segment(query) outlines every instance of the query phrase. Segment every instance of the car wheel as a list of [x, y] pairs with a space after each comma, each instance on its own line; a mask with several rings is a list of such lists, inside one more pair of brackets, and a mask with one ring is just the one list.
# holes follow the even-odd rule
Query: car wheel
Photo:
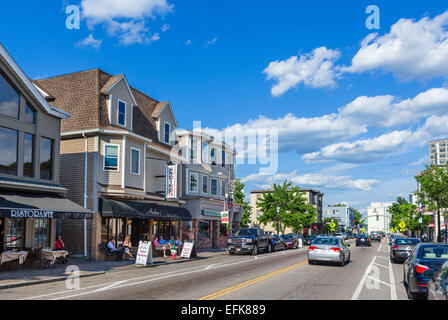
[[308, 264], [313, 265], [314, 265], [314, 262], [309, 260], [308, 259]]
[[234, 252], [230, 252], [229, 250], [229, 255], [234, 255], [235, 253]]
[[258, 245], [254, 245], [254, 248], [252, 253], [254, 254], [252, 255], [258, 255]]
[[349, 251], [349, 256], [347, 262], [350, 262], [351, 260], [351, 254]]

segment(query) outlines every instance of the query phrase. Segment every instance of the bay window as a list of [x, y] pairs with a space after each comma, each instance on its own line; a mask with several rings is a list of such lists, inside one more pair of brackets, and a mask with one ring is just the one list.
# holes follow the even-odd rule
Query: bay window
[[198, 173], [190, 173], [189, 178], [189, 191], [192, 192], [198, 192]]
[[119, 169], [119, 147], [118, 145], [114, 145], [106, 144], [105, 146], [104, 153], [104, 157], [103, 170], [106, 171], [118, 171]]

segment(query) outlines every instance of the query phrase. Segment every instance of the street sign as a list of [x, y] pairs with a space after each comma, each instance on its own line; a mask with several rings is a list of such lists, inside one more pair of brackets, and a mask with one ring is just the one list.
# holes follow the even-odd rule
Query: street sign
[[397, 225], [401, 228], [400, 229], [401, 232], [406, 231], [405, 226], [406, 228], [406, 224], [402, 221]]
[[136, 259], [136, 265], [147, 265], [149, 261], [149, 264], [152, 264], [152, 251], [151, 242], [141, 241], [140, 240]]

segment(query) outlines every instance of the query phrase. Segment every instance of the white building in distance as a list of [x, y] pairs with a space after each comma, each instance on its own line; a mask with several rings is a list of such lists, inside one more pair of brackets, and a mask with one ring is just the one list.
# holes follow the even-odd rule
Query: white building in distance
[[370, 233], [373, 231], [379, 231], [387, 233], [391, 232], [390, 231], [390, 226], [391, 216], [388, 208], [392, 206], [392, 202], [372, 202], [370, 206], [369, 206], [367, 210], [368, 232]]

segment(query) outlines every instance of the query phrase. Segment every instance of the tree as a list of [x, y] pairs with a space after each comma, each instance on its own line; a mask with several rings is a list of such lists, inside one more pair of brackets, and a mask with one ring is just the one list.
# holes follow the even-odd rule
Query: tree
[[[276, 184], [274, 183], [272, 191], [263, 192], [261, 199], [258, 201], [257, 206], [263, 214], [258, 219], [261, 224], [265, 226], [269, 223], [273, 223], [279, 232], [284, 233], [286, 227], [291, 227], [295, 232], [302, 230], [304, 226], [311, 224], [313, 222], [316, 212], [313, 206], [307, 204], [303, 197], [303, 193], [298, 186], [293, 186], [292, 182], [284, 181], [283, 184]], [[277, 213], [277, 208], [279, 208], [279, 213]]]
[[334, 218], [328, 218], [330, 217], [323, 219], [323, 226], [324, 232], [328, 233], [332, 232], [331, 229], [330, 225], [333, 221], [335, 225], [334, 229], [336, 230], [339, 230], [339, 224], [338, 220]]
[[241, 179], [235, 179], [234, 182], [234, 203], [242, 206], [243, 212], [242, 214], [241, 225], [242, 228], [246, 228], [250, 226], [251, 222], [251, 209], [252, 209], [248, 202], [245, 200], [245, 196], [244, 191], [245, 184], [241, 182]]
[[[434, 165], [426, 166], [426, 170], [421, 173], [420, 175], [415, 177], [420, 185], [420, 190], [416, 193], [419, 198], [421, 203], [425, 205], [425, 207], [432, 211], [437, 212], [438, 228], [437, 241], [441, 242], [440, 214], [442, 213], [446, 222], [446, 208], [448, 208], [448, 167], [441, 167]], [[446, 235], [445, 240], [446, 242]]]
[[358, 228], [360, 224], [362, 219], [362, 215], [359, 211], [355, 209], [354, 214], [354, 225]]

